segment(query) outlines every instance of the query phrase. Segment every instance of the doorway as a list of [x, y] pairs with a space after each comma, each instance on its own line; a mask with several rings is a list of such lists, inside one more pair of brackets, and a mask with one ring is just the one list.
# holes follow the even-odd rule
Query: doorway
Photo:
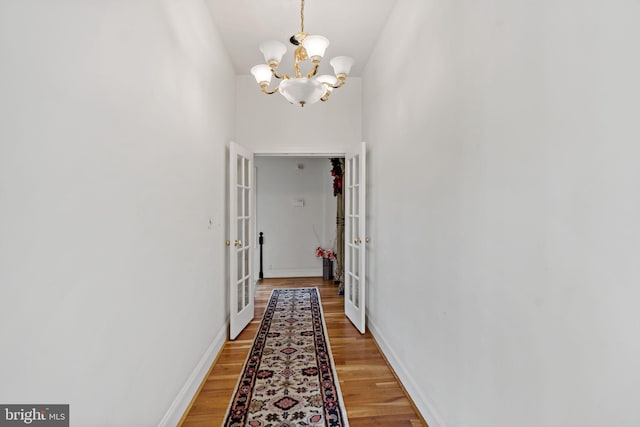
[[[253, 317], [255, 283], [261, 275], [254, 262], [253, 252], [257, 248], [255, 236], [264, 229], [269, 221], [279, 225], [272, 229], [276, 247], [273, 253], [280, 257], [283, 268], [274, 268], [274, 263], [268, 258], [266, 262], [269, 273], [263, 277], [293, 277], [316, 276], [315, 267], [306, 270], [308, 260], [328, 251], [333, 252], [338, 238], [335, 225], [327, 225], [331, 217], [336, 218], [328, 212], [336, 212], [336, 204], [328, 202], [328, 195], [333, 193], [334, 184], [333, 177], [322, 174], [323, 167], [318, 168], [319, 174], [304, 176], [306, 158], [309, 165], [312, 158], [320, 157], [329, 162], [337, 155], [273, 155], [263, 156], [232, 142], [229, 147], [228, 178], [229, 195], [228, 216], [229, 221], [227, 245], [230, 249], [228, 274], [230, 319], [230, 338], [234, 339]], [[345, 226], [343, 242], [345, 251], [344, 276], [345, 314], [363, 335], [366, 330], [366, 244], [370, 241], [366, 234], [366, 143], [362, 142], [346, 152], [344, 159], [344, 174]], [[262, 175], [253, 161], [259, 157], [284, 158], [279, 161], [264, 161]], [[269, 199], [258, 202], [257, 194], [266, 195]], [[289, 212], [283, 210], [306, 208], [306, 211]], [[270, 237], [263, 234], [262, 241], [268, 244]], [[255, 220], [257, 216], [261, 218], [257, 228]], [[294, 261], [300, 255], [304, 262]], [[314, 167], [322, 164], [313, 162]], [[262, 189], [266, 184], [268, 191]]]
[[[334, 195], [331, 159], [324, 156], [255, 156], [256, 179], [256, 224], [258, 233], [263, 232], [263, 272], [265, 278], [302, 277], [323, 276], [323, 261], [316, 256], [317, 248], [335, 252], [337, 248], [336, 219], [337, 199]], [[257, 279], [259, 272], [259, 257], [256, 256], [254, 265]]]

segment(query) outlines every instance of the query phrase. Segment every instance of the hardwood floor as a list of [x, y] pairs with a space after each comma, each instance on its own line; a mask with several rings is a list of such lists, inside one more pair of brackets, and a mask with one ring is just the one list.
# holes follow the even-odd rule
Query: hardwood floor
[[258, 287], [255, 300], [255, 318], [235, 341], [227, 341], [192, 404], [183, 417], [180, 425], [185, 427], [218, 426], [222, 423], [245, 360], [254, 338], [272, 289], [276, 288], [315, 287], [319, 289], [332, 352], [351, 427], [394, 426], [426, 426], [425, 422], [416, 410], [382, 355], [370, 333], [361, 335], [344, 315], [344, 298], [338, 295], [337, 286], [318, 278], [296, 278], [292, 279], [264, 279]]

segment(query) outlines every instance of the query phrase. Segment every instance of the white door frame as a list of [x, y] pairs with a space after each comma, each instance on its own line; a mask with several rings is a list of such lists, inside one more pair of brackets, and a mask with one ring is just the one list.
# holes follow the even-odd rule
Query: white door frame
[[366, 143], [362, 142], [350, 149], [345, 158], [345, 162], [343, 191], [345, 199], [345, 254], [344, 277], [345, 314], [363, 335], [366, 331], [366, 283], [367, 279], [366, 266], [368, 237], [366, 237]]
[[[327, 158], [338, 157], [346, 159], [348, 152], [347, 150], [337, 152], [333, 151], [313, 150], [315, 151], [301, 151], [277, 149], [275, 150], [269, 150], [255, 151], [253, 152], [254, 158], [257, 157], [320, 157]], [[257, 182], [253, 182], [256, 189], [253, 195], [255, 201], [258, 187]], [[256, 251], [257, 247], [253, 244], [250, 251]], [[366, 252], [366, 245], [363, 245], [363, 256]], [[347, 236], [345, 232], [344, 240], [345, 238], [345, 249]], [[254, 220], [255, 225], [257, 222], [257, 216]], [[364, 305], [365, 300], [361, 301]], [[257, 230], [255, 230], [256, 234]], [[343, 181], [344, 183], [344, 176]]]
[[[229, 142], [229, 156], [228, 188], [229, 196], [227, 209], [229, 219], [227, 244], [229, 251], [228, 275], [230, 323], [229, 338], [233, 341], [254, 317], [254, 305], [255, 285], [253, 271], [253, 264], [255, 233], [255, 204], [254, 155], [252, 151], [234, 142]], [[241, 200], [237, 199], [240, 192]], [[237, 163], [240, 158], [241, 166]]]
[[337, 152], [333, 151], [327, 152], [317, 151], [309, 152], [287, 151], [260, 151], [254, 152], [254, 156], [259, 157], [321, 157], [325, 157], [329, 158], [334, 157], [345, 157], [346, 152]]

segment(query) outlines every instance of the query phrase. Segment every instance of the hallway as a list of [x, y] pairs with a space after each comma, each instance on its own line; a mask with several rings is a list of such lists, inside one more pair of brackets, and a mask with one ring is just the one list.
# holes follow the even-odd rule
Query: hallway
[[336, 286], [319, 278], [296, 278], [294, 279], [265, 279], [258, 286], [255, 300], [256, 306], [254, 319], [235, 341], [226, 343], [202, 387], [185, 416], [181, 425], [187, 427], [219, 425], [223, 421], [231, 395], [234, 389], [272, 289], [279, 287], [319, 287], [332, 351], [351, 427], [366, 426], [422, 426], [427, 425], [415, 410], [393, 373], [386, 363], [369, 331], [363, 336], [353, 327], [344, 314], [344, 298], [338, 295]]
[[[366, 233], [348, 241], [368, 238], [366, 276], [367, 326], [429, 427], [640, 427], [640, 309], [640, 166], [638, 111], [640, 63], [640, 1], [454, 1], [392, 0], [385, 10], [376, 2], [336, 3], [336, 12], [309, 0], [309, 29], [332, 40], [328, 56], [347, 55], [359, 39], [372, 48], [358, 60], [345, 85], [327, 101], [299, 108], [277, 94], [265, 96], [249, 69], [262, 60], [258, 44], [271, 38], [286, 41], [298, 20], [280, 14], [299, 1], [49, 1], [7, 0], [0, 2], [0, 75], [0, 286], [4, 303], [0, 315], [0, 403], [69, 403], [72, 424], [86, 427], [177, 426], [222, 347], [226, 350], [191, 411], [189, 425], [212, 424], [222, 416], [255, 329], [226, 345], [230, 314], [228, 275], [230, 228], [228, 177], [231, 142], [249, 148], [257, 157], [343, 155], [355, 144], [366, 142]], [[416, 421], [369, 335], [362, 338], [346, 320], [332, 288], [322, 290], [346, 404], [354, 425], [384, 425], [399, 412]], [[286, 256], [265, 261], [267, 277], [320, 276], [314, 249], [332, 242], [319, 221], [311, 244], [304, 243], [299, 230], [265, 232], [272, 257], [280, 237], [309, 262], [305, 266]], [[294, 187], [268, 206], [291, 208], [290, 226], [307, 213], [318, 214], [325, 209]], [[300, 185], [312, 166], [291, 160], [289, 182]], [[374, 35], [364, 40], [356, 28], [366, 24]], [[274, 283], [267, 281], [258, 293], [263, 302]], [[262, 24], [273, 25], [273, 35], [262, 34]], [[234, 62], [236, 55], [251, 59], [245, 66]], [[379, 401], [363, 401], [371, 389]], [[385, 21], [370, 26], [383, 10]]]

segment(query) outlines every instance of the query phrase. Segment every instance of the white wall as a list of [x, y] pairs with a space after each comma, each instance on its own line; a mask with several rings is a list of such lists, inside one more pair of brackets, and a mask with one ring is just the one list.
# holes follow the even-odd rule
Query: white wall
[[[330, 160], [324, 157], [305, 158], [293, 157], [256, 157], [257, 177], [257, 232], [264, 232], [263, 263], [264, 277], [301, 277], [322, 275], [322, 260], [315, 257], [315, 250], [319, 245], [326, 249], [332, 248], [335, 240], [336, 199], [333, 195], [333, 179], [330, 173], [332, 166]], [[296, 206], [295, 200], [303, 200], [305, 206]]]
[[640, 36], [640, 3], [627, 1], [448, 1], [400, 0], [363, 75], [363, 139], [370, 143], [370, 324], [432, 426], [519, 427], [535, 426], [634, 427], [640, 425], [638, 390], [640, 382], [640, 312], [637, 307], [640, 296], [640, 190], [640, 133], [637, 102], [640, 97], [640, 56], [635, 54]]
[[[361, 141], [361, 78], [349, 78], [343, 87], [334, 91], [327, 102], [321, 102], [303, 107], [292, 105], [278, 93], [268, 96], [262, 93], [252, 75], [237, 76], [237, 99], [236, 130], [237, 142], [258, 152], [303, 153], [344, 153], [347, 148]], [[275, 79], [271, 86], [275, 86]]]
[[0, 118], [0, 279], [2, 306], [0, 313], [0, 401], [4, 403], [70, 403], [72, 425], [157, 425], [193, 372], [210, 352], [217, 333], [225, 333], [224, 234], [221, 226], [224, 204], [224, 144], [234, 136], [235, 77], [203, 1], [141, 1], [111, 2], [11, 0], [0, 2]]

